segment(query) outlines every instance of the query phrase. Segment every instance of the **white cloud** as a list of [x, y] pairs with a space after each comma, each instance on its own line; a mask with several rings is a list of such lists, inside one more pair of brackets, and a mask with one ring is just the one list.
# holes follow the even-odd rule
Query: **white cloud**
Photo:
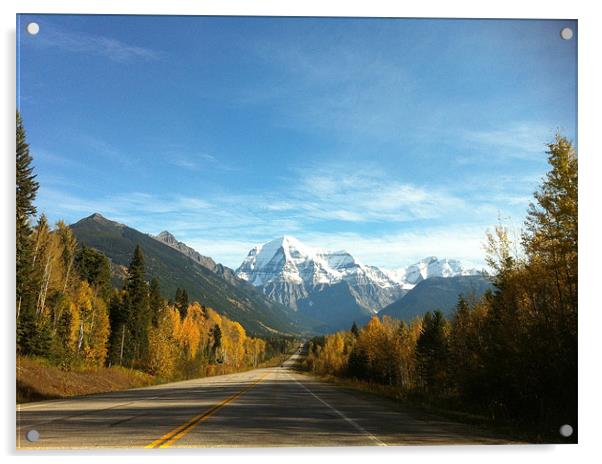
[[[526, 121], [512, 124], [508, 126], [489, 130], [469, 131], [465, 131], [463, 135], [466, 143], [473, 145], [480, 149], [486, 149], [485, 153], [484, 160], [490, 159], [491, 156], [500, 155], [504, 157], [524, 159], [524, 158], [533, 159], [545, 159], [547, 149], [546, 142], [553, 140], [554, 134], [557, 128], [552, 125], [548, 125]], [[461, 162], [467, 162], [466, 157], [461, 157]], [[474, 156], [468, 156], [469, 159], [474, 159]]]
[[402, 222], [420, 219], [430, 219], [458, 213], [467, 209], [464, 199], [455, 196], [452, 192], [439, 188], [428, 188], [392, 180], [382, 172], [365, 167], [359, 172], [350, 171], [349, 167], [332, 165], [327, 167], [311, 168], [299, 173], [300, 178], [293, 188], [290, 194], [295, 200], [295, 207], [309, 217], [320, 219], [335, 219], [352, 222]]
[[160, 58], [160, 53], [151, 49], [126, 43], [114, 38], [104, 36], [65, 31], [46, 25], [42, 23], [40, 33], [32, 40], [27, 42], [38, 46], [45, 47], [58, 48], [67, 52], [101, 56], [117, 62], [126, 62], [134, 59], [151, 60], [156, 60]]
[[354, 233], [331, 234], [327, 233], [312, 233], [300, 236], [299, 239], [305, 241], [312, 246], [334, 250], [344, 249], [364, 263], [393, 269], [408, 266], [427, 256], [437, 256], [441, 258], [453, 258], [462, 260], [466, 264], [480, 267], [484, 267], [484, 255], [483, 246], [486, 230], [492, 226], [484, 223], [484, 225], [455, 225], [447, 227], [428, 227], [407, 231], [370, 236]]
[[177, 158], [170, 161], [172, 165], [188, 170], [192, 170], [196, 171], [199, 167], [198, 164], [191, 160], [183, 158]]
[[264, 82], [244, 90], [238, 100], [240, 104], [269, 105], [283, 115], [273, 122], [277, 125], [299, 129], [337, 132], [347, 140], [365, 136], [382, 140], [401, 139], [400, 123], [412, 102], [415, 80], [404, 67], [399, 53], [368, 48], [365, 43], [347, 38], [344, 43], [326, 43], [310, 36], [299, 42], [276, 43], [264, 42], [255, 43], [253, 49], [257, 57], [270, 67], [277, 67], [284, 77], [276, 81]]
[[[473, 263], [483, 263], [482, 244], [486, 226], [466, 226], [458, 223], [464, 220], [475, 223], [483, 218], [494, 221], [498, 213], [488, 205], [478, 204], [471, 205], [449, 191], [418, 186], [390, 180], [379, 170], [364, 168], [360, 174], [337, 165], [295, 172], [287, 184], [290, 188], [245, 195], [204, 192], [202, 197], [191, 195], [160, 195], [144, 192], [128, 192], [91, 198], [65, 194], [61, 191], [43, 186], [40, 192], [40, 211], [48, 210], [70, 222], [96, 212], [147, 233], [157, 234], [162, 230], [168, 230], [181, 240], [228, 266], [237, 267], [253, 245], [284, 234], [294, 235], [313, 246], [334, 249], [345, 249], [365, 263], [387, 267], [403, 267], [429, 255], [460, 259]], [[346, 223], [361, 226], [362, 233], [314, 232], [332, 229], [347, 230]], [[451, 224], [446, 227], [433, 227], [441, 223]]]
[[[436, 256], [441, 258], [460, 259], [464, 264], [478, 268], [484, 268], [484, 247], [486, 230], [493, 225], [482, 225], [439, 227], [372, 236], [355, 233], [316, 233], [299, 231], [295, 236], [301, 241], [314, 248], [332, 250], [346, 250], [362, 263], [392, 269], [406, 267], [427, 256]], [[176, 237], [194, 248], [201, 253], [212, 257], [216, 260], [234, 269], [239, 266], [251, 248], [261, 242], [240, 238], [226, 239], [205, 237], [201, 238], [187, 238], [183, 235], [176, 233]]]

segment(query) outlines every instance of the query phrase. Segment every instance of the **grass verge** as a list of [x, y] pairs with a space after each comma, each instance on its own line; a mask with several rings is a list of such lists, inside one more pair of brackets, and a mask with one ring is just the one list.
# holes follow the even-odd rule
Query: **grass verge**
[[[39, 357], [18, 356], [17, 360], [16, 383], [16, 400], [18, 404], [32, 402], [124, 390], [175, 381], [186, 380], [185, 378], [163, 379], [138, 370], [118, 366], [110, 367], [84, 368], [72, 367], [67, 369], [54, 365], [47, 359]], [[265, 368], [279, 366], [290, 357], [290, 354], [281, 354], [273, 357], [261, 363], [257, 368]], [[252, 367], [245, 367], [241, 369], [222, 371], [218, 365], [206, 373], [205, 377], [252, 370]]]
[[20, 356], [17, 360], [16, 385], [16, 403], [23, 403], [91, 394], [122, 390], [152, 385], [161, 382], [157, 378], [143, 372], [118, 366], [114, 367], [82, 368], [76, 368], [65, 370], [53, 365], [46, 359]]

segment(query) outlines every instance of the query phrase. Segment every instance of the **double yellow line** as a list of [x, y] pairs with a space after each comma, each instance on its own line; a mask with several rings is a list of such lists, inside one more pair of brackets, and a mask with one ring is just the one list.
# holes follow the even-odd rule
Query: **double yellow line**
[[172, 430], [158, 439], [149, 444], [144, 448], [167, 448], [186, 435], [195, 427], [200, 423], [204, 421], [225, 406], [238, 398], [253, 388], [265, 378], [269, 374], [266, 373], [252, 383], [252, 384], [233, 395], [227, 398], [221, 402], [215, 405], [205, 412], [194, 417], [182, 425]]

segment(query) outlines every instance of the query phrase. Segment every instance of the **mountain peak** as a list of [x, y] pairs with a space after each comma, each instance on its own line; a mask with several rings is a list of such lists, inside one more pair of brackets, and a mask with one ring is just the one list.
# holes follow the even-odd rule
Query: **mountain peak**
[[104, 216], [97, 212], [94, 213], [86, 218], [84, 219], [99, 220], [107, 220]]
[[345, 284], [351, 288], [359, 305], [370, 311], [377, 311], [400, 297], [420, 282], [431, 277], [447, 277], [471, 275], [476, 274], [475, 270], [466, 268], [457, 260], [429, 256], [408, 267], [395, 270], [386, 270], [361, 263], [346, 251], [327, 251], [307, 246], [294, 237], [287, 235], [283, 235], [262, 245], [258, 245], [251, 250], [236, 272], [238, 277], [258, 287], [269, 297], [294, 309], [299, 309], [312, 298], [329, 287]]
[[292, 236], [288, 235], [283, 235], [279, 237], [265, 243], [262, 247], [271, 246], [279, 246], [288, 247], [298, 245], [302, 243], [299, 240]]
[[93, 222], [99, 225], [105, 226], [109, 226], [124, 227], [124, 225], [115, 221], [108, 219], [99, 213], [96, 212], [91, 215], [81, 219], [78, 223], [86, 223]]
[[[386, 290], [387, 295], [398, 296], [401, 288], [378, 269], [362, 265], [344, 250], [333, 252], [313, 248], [304, 244], [293, 236], [283, 235], [251, 250], [236, 272], [237, 276], [256, 286], [261, 286], [266, 294], [291, 307], [296, 307], [296, 300], [303, 298], [319, 288], [344, 282], [357, 288], [357, 294], [362, 293], [364, 288], [373, 286]], [[374, 301], [373, 296], [366, 296], [366, 307], [383, 307], [382, 301]], [[380, 293], [377, 289], [371, 293]]]
[[175, 236], [168, 231], [164, 230], [158, 234], [156, 238], [166, 243], [174, 244], [179, 242], [178, 241]]
[[176, 238], [173, 234], [166, 230], [165, 230], [154, 236], [150, 235], [154, 239], [178, 251], [204, 267], [214, 272], [222, 273], [222, 276], [226, 276], [223, 278], [230, 278], [223, 273], [232, 274], [232, 271], [224, 267], [218, 268], [219, 267], [213, 259], [203, 255], [193, 248], [178, 240]]
[[433, 277], [448, 277], [472, 275], [478, 274], [478, 270], [466, 267], [457, 259], [438, 258], [434, 256], [429, 256], [408, 267], [399, 269], [386, 271], [387, 275], [397, 282], [412, 286], [423, 280]]

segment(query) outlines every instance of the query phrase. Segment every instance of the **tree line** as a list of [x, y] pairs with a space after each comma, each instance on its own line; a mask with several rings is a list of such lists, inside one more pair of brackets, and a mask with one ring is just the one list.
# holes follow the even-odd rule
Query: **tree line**
[[288, 341], [266, 340], [250, 337], [240, 324], [197, 302], [189, 302], [187, 290], [178, 288], [173, 299], [166, 300], [162, 295], [158, 278], [147, 283], [143, 251], [139, 245], [135, 247], [122, 289], [113, 288], [111, 281], [111, 263], [101, 251], [79, 245], [70, 227], [60, 220], [51, 228], [44, 213], [32, 224], [38, 213], [34, 203], [39, 185], [36, 179], [21, 117], [17, 112], [16, 141], [16, 306], [17, 354], [47, 358], [65, 367], [119, 365], [143, 370], [166, 379], [186, 378], [233, 371], [246, 367], [255, 367], [269, 357], [290, 348]]
[[305, 366], [316, 373], [348, 377], [389, 386], [398, 395], [483, 413], [494, 419], [516, 423], [535, 424], [542, 434], [556, 434], [559, 426], [566, 423], [577, 426], [577, 234], [578, 230], [577, 155], [570, 142], [558, 134], [548, 151], [549, 170], [530, 204], [522, 233], [518, 241], [511, 239], [508, 229], [500, 225], [486, 235], [487, 263], [493, 271], [494, 290], [477, 299], [468, 295], [459, 297], [455, 311], [448, 321], [440, 311], [424, 314], [408, 324], [386, 317], [373, 317], [361, 330], [355, 323], [351, 330], [313, 339]]

